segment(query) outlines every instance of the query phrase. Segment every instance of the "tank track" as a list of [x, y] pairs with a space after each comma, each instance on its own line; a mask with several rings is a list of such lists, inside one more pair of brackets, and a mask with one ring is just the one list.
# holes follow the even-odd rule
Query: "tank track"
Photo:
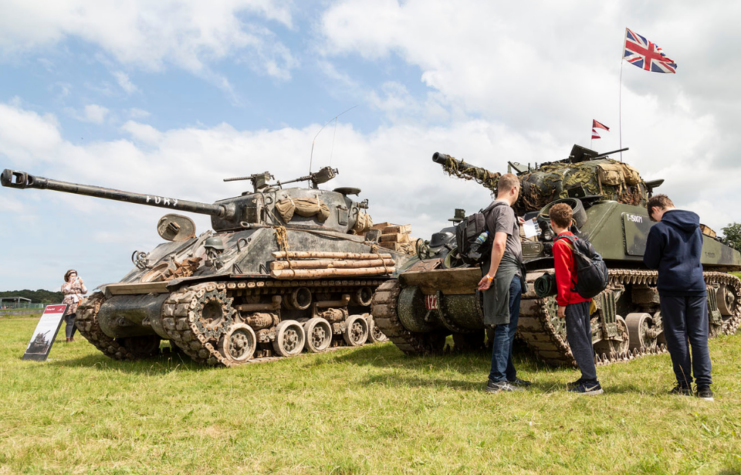
[[[162, 305], [162, 318], [163, 326], [172, 343], [176, 345], [196, 363], [217, 366], [231, 367], [242, 363], [236, 363], [224, 357], [217, 347], [217, 341], [231, 323], [240, 321], [232, 309], [217, 326], [205, 326], [199, 317], [204, 299], [215, 299], [231, 309], [232, 298], [226, 293], [234, 289], [261, 287], [265, 289], [266, 295], [272, 291], [267, 287], [280, 287], [275, 290], [275, 295], [279, 295], [281, 290], [286, 290], [306, 284], [318, 290], [325, 288], [336, 291], [359, 285], [366, 285], [374, 288], [382, 281], [378, 280], [364, 280], [360, 281], [313, 281], [305, 282], [289, 281], [276, 283], [272, 281], [256, 283], [203, 283], [185, 287], [171, 293]], [[243, 363], [250, 363], [272, 361], [283, 358], [279, 356], [269, 356], [249, 359]], [[333, 345], [339, 344], [339, 340], [333, 341]]]
[[[562, 322], [555, 316], [554, 298], [537, 298], [532, 291], [523, 296], [517, 334], [540, 359], [551, 365], [577, 365], [566, 340]], [[630, 284], [644, 284], [655, 285], [659, 276], [656, 271], [621, 269], [609, 269], [610, 278], [606, 292], [612, 291], [615, 287]], [[656, 354], [667, 351], [664, 345], [657, 345], [652, 349], [642, 349], [631, 352], [627, 351], [616, 354], [604, 355], [608, 357], [595, 356], [595, 364], [602, 365], [625, 361], [650, 354]], [[704, 272], [706, 284], [720, 284], [734, 287], [736, 295], [741, 295], [741, 280], [733, 275], [719, 272]], [[741, 322], [741, 303], [736, 301], [731, 317], [724, 320], [720, 331], [725, 334], [734, 334]], [[532, 283], [540, 274], [528, 276], [528, 284]]]
[[438, 354], [443, 352], [446, 334], [428, 333], [417, 333], [406, 330], [402, 325], [397, 314], [397, 307], [398, 297], [401, 290], [401, 285], [398, 280], [394, 279], [383, 283], [375, 292], [372, 303], [372, 313], [375, 323], [387, 337], [403, 352], [408, 355]]
[[99, 350], [109, 357], [116, 360], [125, 360], [132, 361], [140, 357], [125, 347], [117, 341], [104, 334], [99, 325], [98, 318], [98, 312], [105, 299], [103, 293], [97, 292], [82, 301], [78, 306], [76, 314], [75, 324], [80, 334], [84, 337]]
[[210, 341], [207, 335], [211, 330], [200, 329], [196, 322], [198, 317], [197, 312], [199, 301], [206, 293], [216, 290], [224, 290], [225, 284], [206, 283], [187, 287], [171, 293], [162, 306], [162, 316], [163, 326], [168, 335], [175, 344], [196, 363], [212, 365], [232, 366], [232, 362], [223, 357]]

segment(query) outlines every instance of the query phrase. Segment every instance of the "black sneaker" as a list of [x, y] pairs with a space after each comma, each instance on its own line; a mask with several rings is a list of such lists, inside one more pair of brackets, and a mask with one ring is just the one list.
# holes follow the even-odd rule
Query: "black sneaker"
[[507, 392], [521, 391], [524, 390], [520, 387], [511, 385], [508, 381], [504, 381], [494, 382], [489, 380], [485, 389], [486, 392], [490, 393]]
[[508, 381], [509, 384], [513, 386], [521, 387], [522, 388], [526, 388], [532, 385], [532, 382], [520, 379], [521, 378], [515, 378], [514, 380]]
[[583, 382], [582, 378], [579, 378], [579, 379], [573, 382], [571, 382], [567, 383], [567, 387], [570, 388], [574, 388], [582, 384]]
[[689, 387], [678, 383], [669, 393], [670, 395], [674, 395], [691, 396], [693, 395], [692, 389]]
[[709, 386], [698, 386], [696, 396], [701, 399], [709, 401], [713, 401], [714, 400], [713, 393]]
[[568, 390], [568, 392], [573, 392], [582, 395], [598, 395], [604, 392], [601, 386], [598, 382], [590, 383], [586, 382], [582, 382], [581, 384]]

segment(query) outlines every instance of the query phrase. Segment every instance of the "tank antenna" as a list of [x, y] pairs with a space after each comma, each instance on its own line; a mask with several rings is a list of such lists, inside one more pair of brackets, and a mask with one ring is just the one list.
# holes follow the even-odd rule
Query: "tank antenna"
[[339, 116], [341, 116], [346, 113], [355, 108], [359, 106], [356, 104], [350, 108], [338, 114], [326, 122], [320, 129], [315, 136], [312, 141], [311, 153], [310, 158], [310, 163], [309, 174], [311, 174], [312, 165], [313, 161], [313, 153], [315, 141], [318, 136], [327, 125], [333, 121], [337, 120]]

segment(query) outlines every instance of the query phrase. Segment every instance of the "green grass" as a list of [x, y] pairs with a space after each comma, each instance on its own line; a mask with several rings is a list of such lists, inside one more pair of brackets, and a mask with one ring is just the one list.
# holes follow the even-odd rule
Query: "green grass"
[[716, 402], [666, 395], [674, 380], [667, 354], [597, 369], [606, 394], [599, 397], [580, 397], [565, 393], [565, 383], [576, 378], [576, 370], [544, 368], [520, 350], [516, 358], [522, 377], [535, 381], [533, 390], [524, 393], [489, 395], [482, 391], [489, 366], [488, 355], [418, 358], [404, 357], [391, 343], [230, 369], [210, 369], [167, 359], [125, 364], [105, 358], [84, 340], [74, 344], [55, 343], [49, 362], [39, 363], [20, 360], [37, 320], [27, 318], [8, 318], [0, 320], [0, 473], [85, 473], [108, 474], [157, 473], [177, 474], [246, 473], [725, 473], [741, 473], [741, 336], [723, 337], [711, 341]]

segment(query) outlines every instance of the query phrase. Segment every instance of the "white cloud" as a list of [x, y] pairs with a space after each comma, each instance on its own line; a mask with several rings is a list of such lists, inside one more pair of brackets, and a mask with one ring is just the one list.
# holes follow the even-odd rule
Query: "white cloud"
[[112, 73], [116, 79], [120, 87], [128, 94], [132, 94], [139, 91], [136, 85], [132, 83], [129, 77], [126, 73], [119, 71]]
[[75, 118], [81, 121], [97, 124], [101, 124], [105, 122], [105, 120], [109, 113], [109, 110], [105, 107], [95, 104], [85, 105], [81, 113], [73, 110], [74, 109], [67, 109]]
[[291, 53], [265, 25], [269, 21], [287, 28], [292, 28], [292, 19], [288, 0], [239, 0], [204, 2], [196, 0], [169, 0], [153, 2], [143, 0], [122, 2], [114, 0], [61, 0], [50, 2], [39, 0], [7, 0], [0, 9], [0, 55], [11, 56], [55, 45], [69, 38], [77, 38], [97, 45], [120, 63], [150, 70], [161, 70], [170, 64], [198, 74], [209, 70], [209, 63], [233, 56], [238, 56], [249, 63], [252, 68], [281, 79], [289, 77], [297, 62]]
[[127, 112], [130, 118], [135, 119], [141, 119], [149, 117], [151, 114], [147, 111], [142, 109], [136, 108], [132, 108], [127, 111]]
[[[729, 45], [741, 42], [741, 31], [735, 25], [741, 11], [741, 4], [713, 1], [702, 3], [682, 2], [647, 4], [638, 0], [623, 2], [486, 2], [471, 0], [452, 2], [431, 2], [423, 0], [340, 0], [328, 8], [321, 19], [325, 58], [344, 58], [355, 54], [383, 68], [392, 56], [420, 69], [420, 81], [454, 117], [483, 117], [520, 130], [546, 130], [563, 140], [588, 137], [590, 120], [596, 118], [618, 130], [618, 54], [626, 24], [659, 44], [679, 65], [677, 76], [647, 73], [625, 63], [623, 74], [623, 95], [632, 94], [640, 100], [653, 99], [664, 114], [671, 115], [682, 94], [699, 115], [716, 114], [718, 127], [733, 122], [723, 130], [732, 138], [729, 151], [741, 145], [741, 138], [734, 131], [739, 127], [737, 110], [741, 102], [741, 85], [733, 79], [741, 73], [741, 61]], [[636, 138], [637, 126], [624, 120], [626, 132]], [[662, 136], [663, 141], [682, 140], [681, 134]], [[633, 106], [623, 100], [623, 114]], [[633, 111], [644, 109], [639, 103]]]

